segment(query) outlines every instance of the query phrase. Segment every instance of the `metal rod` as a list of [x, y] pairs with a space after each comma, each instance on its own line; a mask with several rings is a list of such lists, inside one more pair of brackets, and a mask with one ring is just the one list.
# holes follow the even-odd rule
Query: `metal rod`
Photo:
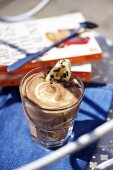
[[51, 153], [50, 154], [39, 159], [30, 163], [19, 168], [16, 170], [38, 170], [52, 163], [65, 156], [65, 155], [72, 154], [74, 151], [74, 153], [81, 150], [90, 144], [96, 141], [102, 137], [104, 135], [113, 129], [113, 120], [110, 121], [105, 123], [95, 129], [89, 133], [85, 134], [78, 138], [75, 142], [71, 142], [57, 150]]

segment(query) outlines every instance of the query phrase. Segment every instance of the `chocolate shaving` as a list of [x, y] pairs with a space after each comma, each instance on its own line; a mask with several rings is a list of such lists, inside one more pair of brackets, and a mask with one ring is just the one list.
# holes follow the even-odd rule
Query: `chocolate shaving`
[[70, 88], [71, 91], [71, 87], [81, 88], [80, 84], [78, 83], [76, 83], [71, 80], [70, 81], [60, 80], [59, 83], [60, 83], [66, 88]]
[[58, 72], [62, 69], [59, 67], [58, 69], [54, 70], [54, 72]]
[[62, 76], [64, 77], [62, 78], [64, 78], [68, 77], [67, 76], [66, 72], [65, 74], [64, 72]]
[[66, 75], [68, 76], [68, 71], [66, 71]]
[[54, 78], [54, 75], [49, 76], [52, 78], [50, 79]]
[[57, 77], [60, 75], [57, 73], [56, 76]]
[[63, 68], [66, 66], [62, 65], [60, 66]]

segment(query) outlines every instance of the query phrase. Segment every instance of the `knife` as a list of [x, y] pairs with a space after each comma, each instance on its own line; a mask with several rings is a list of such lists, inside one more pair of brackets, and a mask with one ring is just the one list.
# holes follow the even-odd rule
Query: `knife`
[[18, 69], [27, 63], [40, 56], [47, 52], [53, 48], [56, 47], [62, 43], [72, 38], [81, 34], [87, 30], [88, 29], [92, 29], [97, 27], [98, 25], [94, 23], [85, 21], [86, 22], [80, 23], [80, 24], [79, 28], [75, 31], [74, 30], [71, 34], [60, 40], [59, 40], [53, 44], [47, 47], [42, 50], [38, 51], [38, 52], [26, 55], [26, 57], [22, 59], [21, 59], [7, 67], [7, 71], [10, 72], [12, 72]]

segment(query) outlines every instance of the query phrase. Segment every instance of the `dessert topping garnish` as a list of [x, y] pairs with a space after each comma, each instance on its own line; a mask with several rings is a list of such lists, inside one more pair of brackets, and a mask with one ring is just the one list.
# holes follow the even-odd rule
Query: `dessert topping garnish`
[[59, 81], [69, 81], [69, 80], [71, 76], [71, 63], [69, 59], [65, 59], [58, 61], [56, 64], [50, 71], [47, 75], [46, 77], [46, 81], [54, 82]]

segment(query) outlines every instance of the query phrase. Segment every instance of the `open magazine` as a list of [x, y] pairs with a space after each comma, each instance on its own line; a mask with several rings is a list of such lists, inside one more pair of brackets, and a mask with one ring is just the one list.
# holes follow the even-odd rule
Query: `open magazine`
[[[48, 46], [62, 38], [68, 35], [74, 30], [75, 30], [79, 27], [79, 23], [85, 20], [81, 13], [75, 13], [61, 16], [54, 17], [28, 21], [19, 23], [0, 23], [0, 80], [0, 85], [6, 86], [9, 85], [18, 85], [21, 78], [24, 74], [30, 70], [39, 66], [53, 65], [60, 59], [65, 58], [69, 58], [73, 64], [76, 64], [80, 66], [74, 66], [73, 68], [83, 81], [90, 81], [91, 66], [90, 64], [80, 65], [81, 63], [85, 63], [95, 61], [102, 60], [102, 52], [96, 40], [91, 32], [87, 32], [80, 35], [80, 36], [67, 41], [59, 46], [52, 49], [48, 52], [27, 64], [21, 68], [11, 73], [6, 72], [8, 66], [13, 63], [22, 58], [26, 57], [27, 54], [36, 52]], [[5, 79], [10, 80], [5, 83]]]

